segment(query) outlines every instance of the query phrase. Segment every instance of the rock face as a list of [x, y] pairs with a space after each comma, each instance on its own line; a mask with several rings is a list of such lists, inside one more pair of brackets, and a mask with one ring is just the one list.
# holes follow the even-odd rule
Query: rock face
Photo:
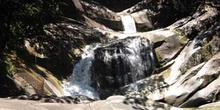
[[127, 37], [127, 38], [119, 40], [114, 41], [97, 48], [94, 52], [94, 60], [92, 64], [91, 70], [92, 78], [92, 85], [98, 92], [102, 98], [105, 98], [106, 96], [110, 96], [114, 90], [118, 88], [149, 76], [152, 74], [155, 68], [155, 59], [153, 53], [152, 46], [146, 38], [134, 37]]
[[121, 13], [128, 13], [132, 15], [136, 21], [138, 30], [141, 31], [145, 31], [159, 28], [163, 28], [167, 26], [176, 21], [176, 20], [184, 17], [195, 11], [197, 9], [193, 9], [192, 7], [196, 7], [200, 5], [202, 1], [198, 0], [194, 1], [195, 2], [187, 1], [188, 2], [184, 1], [174, 0], [175, 1], [169, 0], [162, 1], [160, 0], [143, 0], [141, 1], [132, 7], [122, 11]]
[[[26, 47], [28, 51], [31, 55], [32, 57], [36, 57], [36, 64], [41, 65], [45, 67], [50, 71], [58, 76], [69, 76], [72, 72], [72, 65], [74, 61], [78, 58], [81, 52], [81, 48], [82, 48], [87, 44], [89, 44], [95, 42], [104, 42], [105, 39], [103, 34], [94, 29], [90, 27], [85, 26], [85, 24], [69, 19], [62, 19], [67, 22], [66, 23], [62, 23], [50, 24], [44, 26], [44, 35], [38, 36], [35, 38], [26, 39], [26, 41], [30, 43], [30, 46], [26, 45]], [[30, 47], [29, 49], [27, 48]]]
[[[151, 76], [151, 77], [144, 80], [139, 81], [133, 84], [126, 86], [120, 90], [122, 94], [126, 94], [129, 96], [136, 94], [138, 94], [149, 99], [157, 100], [161, 100], [165, 102], [174, 106], [181, 107], [197, 107], [203, 104], [212, 102], [219, 101], [219, 86], [219, 60], [219, 52], [220, 48], [219, 43], [219, 20], [217, 20], [219, 17], [219, 12], [214, 8], [209, 7], [204, 10], [202, 15], [199, 11], [195, 14], [196, 18], [189, 18], [181, 20], [168, 27], [168, 29], [175, 30], [184, 33], [184, 35], [188, 36], [189, 40], [188, 42], [184, 42], [185, 45], [179, 46], [182, 48], [175, 48], [180, 51], [178, 52], [171, 58], [167, 58], [167, 53], [163, 50], [169, 47], [162, 47], [164, 46], [168, 46], [172, 49], [177, 44], [176, 40], [172, 38], [171, 44], [163, 44], [155, 49], [158, 51], [157, 54], [161, 53], [160, 59], [171, 59], [166, 63], [160, 63], [163, 65], [165, 64], [165, 66], [160, 74]], [[168, 42], [169, 37], [165, 38]], [[211, 18], [212, 20], [207, 20]], [[211, 22], [213, 20], [216, 22]], [[160, 31], [159, 32], [164, 33]]]
[[[20, 93], [32, 95], [30, 94], [54, 94], [62, 96], [62, 91], [61, 82], [57, 79], [63, 78], [69, 76], [72, 72], [72, 66], [74, 62], [79, 56], [81, 52], [81, 48], [83, 48], [86, 44], [90, 44], [92, 42], [104, 42], [104, 35], [96, 30], [90, 27], [85, 26], [83, 23], [69, 19], [63, 18], [63, 21], [66, 21], [66, 23], [62, 23], [50, 24], [44, 26], [44, 30], [43, 35], [37, 35], [34, 37], [25, 39], [23, 44], [17, 51], [19, 52], [14, 52], [8, 53], [5, 57], [7, 65], [6, 67], [11, 76], [15, 84], [14, 85], [21, 89], [18, 93], [8, 93], [11, 95], [16, 95]], [[61, 93], [55, 94], [57, 93], [56, 88]], [[55, 85], [55, 88], [51, 86]], [[54, 88], [53, 90], [50, 88]], [[7, 97], [7, 95], [3, 97]]]
[[[38, 65], [29, 65], [24, 62], [21, 58], [14, 53], [12, 53], [6, 57], [12, 60], [10, 61], [11, 65], [11, 75], [13, 80], [17, 87], [22, 88], [25, 93], [26, 94], [30, 95], [38, 93], [39, 94], [53, 94], [58, 96], [62, 96], [62, 89], [61, 84], [56, 77], [53, 76], [51, 72], [50, 72], [44, 68]], [[18, 64], [20, 65], [17, 65]]]

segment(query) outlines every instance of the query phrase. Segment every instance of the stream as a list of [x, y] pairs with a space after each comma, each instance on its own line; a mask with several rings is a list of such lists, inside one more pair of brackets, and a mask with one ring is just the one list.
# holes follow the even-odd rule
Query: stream
[[[83, 49], [83, 53], [81, 56], [81, 60], [74, 66], [72, 74], [69, 81], [63, 85], [64, 89], [64, 95], [69, 96], [80, 95], [84, 95], [89, 97], [93, 99], [103, 99], [113, 94], [114, 91], [126, 85], [137, 81], [151, 75], [155, 68], [153, 51], [152, 47], [153, 48], [148, 39], [137, 36], [128, 36], [122, 39], [116, 39], [112, 41], [105, 44], [94, 44], [88, 45]], [[129, 15], [121, 15], [122, 23], [124, 27], [124, 34], [129, 33], [137, 33], [134, 19]]]

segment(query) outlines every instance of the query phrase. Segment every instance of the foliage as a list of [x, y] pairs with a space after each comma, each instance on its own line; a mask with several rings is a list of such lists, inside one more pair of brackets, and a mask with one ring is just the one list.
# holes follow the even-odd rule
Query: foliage
[[1, 38], [0, 43], [0, 50], [4, 50], [2, 49], [5, 48], [6, 42], [10, 42], [10, 44], [15, 44], [20, 42], [18, 41], [23, 41], [20, 39], [23, 39], [28, 36], [42, 32], [42, 27], [43, 25], [53, 21], [56, 16], [62, 15], [62, 11], [60, 7], [67, 5], [63, 2], [58, 0], [7, 0], [1, 0], [0, 3], [0, 10], [2, 11], [0, 14], [0, 32]]
[[13, 63], [12, 63], [10, 58], [9, 57], [5, 57], [5, 60], [4, 61], [6, 65], [6, 68], [8, 75], [12, 77], [14, 74], [13, 75], [14, 71], [13, 73], [14, 66]]

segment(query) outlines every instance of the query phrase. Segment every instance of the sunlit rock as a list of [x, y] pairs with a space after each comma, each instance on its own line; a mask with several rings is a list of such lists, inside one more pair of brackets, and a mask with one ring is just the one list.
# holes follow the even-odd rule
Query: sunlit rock
[[[115, 94], [121, 94], [125, 95], [129, 97], [146, 97], [153, 100], [163, 101], [171, 105], [179, 107], [197, 107], [203, 104], [218, 101], [220, 96], [216, 95], [220, 92], [219, 91], [219, 54], [219, 23], [214, 23], [211, 21], [206, 20], [210, 18], [216, 21], [218, 14], [214, 9], [201, 14], [194, 19], [185, 19], [185, 22], [181, 22], [184, 20], [177, 21], [183, 23], [175, 28], [169, 28], [173, 26], [167, 27], [171, 30], [157, 30], [148, 33], [153, 34], [159, 36], [163, 36], [164, 40], [162, 40], [161, 44], [156, 46], [156, 54], [160, 48], [160, 53], [164, 52], [162, 58], [171, 59], [167, 62], [163, 63], [158, 75], [153, 75], [150, 77], [136, 82], [125, 86], [116, 91]], [[178, 51], [175, 50], [176, 47], [179, 47], [174, 45], [176, 44], [180, 45], [181, 49], [176, 48]], [[172, 48], [169, 49], [165, 46], [171, 47], [175, 47], [172, 51]], [[208, 26], [201, 23], [212, 24]], [[201, 22], [200, 25], [196, 23]], [[173, 51], [176, 54], [172, 54]]]

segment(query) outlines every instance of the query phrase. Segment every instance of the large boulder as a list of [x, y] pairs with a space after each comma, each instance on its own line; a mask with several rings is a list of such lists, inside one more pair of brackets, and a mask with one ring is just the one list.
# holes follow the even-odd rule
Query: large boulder
[[155, 68], [155, 59], [153, 53], [152, 46], [149, 42], [148, 39], [139, 37], [127, 37], [127, 38], [119, 40], [114, 41], [97, 48], [94, 52], [94, 60], [92, 64], [91, 72], [92, 78], [92, 86], [97, 90], [101, 97], [102, 98], [104, 98], [111, 95], [114, 90], [131, 83], [144, 78], [151, 75], [154, 72]]
[[100, 4], [93, 1], [80, 0], [76, 0], [74, 1], [73, 1], [76, 7], [81, 8], [78, 10], [81, 10], [81, 14], [84, 19], [85, 23], [93, 27], [100, 28], [106, 30], [111, 30], [109, 29], [117, 30], [117, 31], [122, 29], [122, 25], [120, 21], [120, 16], [116, 14], [116, 13], [105, 7], [101, 5]]

